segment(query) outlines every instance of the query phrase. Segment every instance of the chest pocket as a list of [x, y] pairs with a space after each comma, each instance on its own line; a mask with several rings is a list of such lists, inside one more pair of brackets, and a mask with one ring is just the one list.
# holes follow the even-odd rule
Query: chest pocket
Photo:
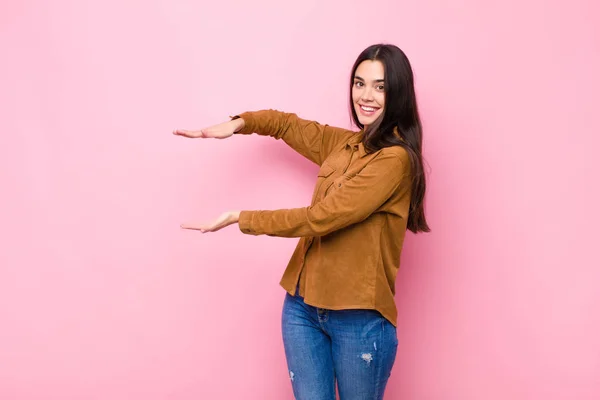
[[313, 204], [323, 198], [329, 187], [332, 185], [335, 174], [333, 173], [337, 170], [333, 166], [326, 162], [322, 164], [320, 169], [317, 175], [317, 180], [315, 192], [314, 191], [312, 202]]
[[335, 170], [335, 168], [328, 163], [323, 163], [320, 170], [319, 171], [317, 176], [320, 178], [326, 178], [330, 176]]

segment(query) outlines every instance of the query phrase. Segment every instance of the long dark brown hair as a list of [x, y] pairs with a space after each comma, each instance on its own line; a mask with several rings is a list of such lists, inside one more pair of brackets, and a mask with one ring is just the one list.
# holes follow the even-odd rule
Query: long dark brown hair
[[384, 65], [384, 83], [385, 99], [384, 112], [373, 124], [368, 126], [365, 130], [362, 141], [367, 152], [373, 152], [385, 147], [400, 146], [407, 150], [411, 161], [412, 189], [407, 228], [414, 233], [430, 231], [424, 212], [424, 200], [426, 189], [426, 180], [423, 167], [422, 146], [422, 125], [419, 116], [414, 85], [413, 73], [409, 60], [403, 51], [396, 46], [388, 44], [375, 44], [365, 49], [357, 58], [352, 69], [350, 87], [350, 107], [353, 121], [360, 129], [364, 129], [357, 116], [352, 97], [352, 87], [354, 83], [356, 69], [364, 60], [379, 61]]

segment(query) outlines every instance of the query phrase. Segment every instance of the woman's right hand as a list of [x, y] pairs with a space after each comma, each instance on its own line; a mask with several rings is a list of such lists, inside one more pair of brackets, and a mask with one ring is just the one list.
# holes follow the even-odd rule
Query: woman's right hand
[[238, 118], [223, 123], [199, 130], [187, 130], [177, 129], [172, 132], [175, 135], [191, 138], [207, 138], [224, 139], [229, 137], [244, 127], [245, 122], [242, 118]]

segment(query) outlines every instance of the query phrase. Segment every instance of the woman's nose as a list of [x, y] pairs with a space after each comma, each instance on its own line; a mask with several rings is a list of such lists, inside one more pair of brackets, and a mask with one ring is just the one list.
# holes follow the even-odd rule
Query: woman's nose
[[367, 101], [371, 101], [373, 100], [371, 88], [365, 88], [362, 94], [361, 99]]

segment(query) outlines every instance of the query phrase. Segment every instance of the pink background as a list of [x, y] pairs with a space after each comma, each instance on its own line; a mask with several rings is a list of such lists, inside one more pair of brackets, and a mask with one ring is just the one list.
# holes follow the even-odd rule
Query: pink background
[[425, 132], [425, 155], [429, 168], [427, 213], [433, 233], [408, 237], [398, 280], [399, 350], [386, 398], [408, 400], [599, 399], [600, 393], [600, 261], [598, 255], [598, 146], [600, 90], [600, 7], [596, 1], [379, 1], [215, 1], [3, 1], [0, 12], [0, 185], [0, 400], [292, 399], [280, 334], [280, 312], [284, 292], [277, 284], [297, 240], [244, 236], [236, 226], [208, 235], [179, 230], [179, 223], [207, 221], [228, 210], [296, 207], [308, 205], [317, 168], [271, 138], [235, 137], [226, 141], [193, 140], [172, 136], [171, 130], [207, 127], [243, 110], [275, 108], [334, 125], [349, 127], [347, 92], [349, 68], [361, 50], [374, 42], [392, 42], [404, 49], [413, 63]]

